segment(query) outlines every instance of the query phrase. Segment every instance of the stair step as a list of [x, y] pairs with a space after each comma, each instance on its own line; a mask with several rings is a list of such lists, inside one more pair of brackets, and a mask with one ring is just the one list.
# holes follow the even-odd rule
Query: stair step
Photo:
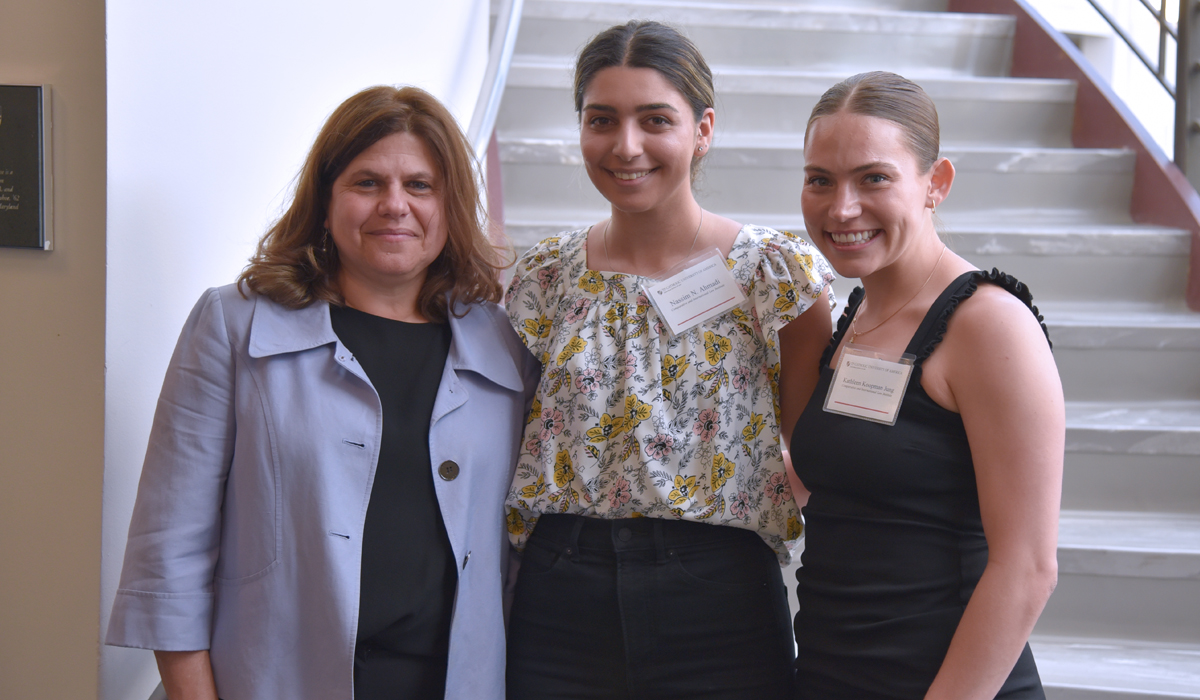
[[1067, 451], [1064, 463], [1063, 507], [1073, 509], [1200, 513], [1200, 460], [1191, 455], [1099, 453]]
[[[1069, 147], [1074, 107], [1075, 83], [1064, 80], [928, 76], [910, 73], [906, 77], [917, 81], [936, 102], [942, 126], [942, 144]], [[800, 142], [811, 110], [821, 94], [832, 85], [848, 76], [849, 72], [822, 73], [799, 69], [732, 66], [712, 66], [717, 97], [717, 143], [727, 134], [754, 135], [770, 145]], [[498, 122], [502, 134], [515, 137], [556, 135], [574, 140], [578, 132], [571, 91], [574, 57], [516, 55], [513, 61]]]
[[1067, 422], [1066, 451], [1064, 464], [1063, 507], [1069, 509], [1200, 513], [1200, 432], [1200, 401], [1126, 403], [1122, 402], [1067, 402], [1066, 406]]
[[701, 50], [710, 65], [802, 66], [811, 70], [857, 72], [885, 66], [902, 74], [919, 70], [927, 74], [1000, 76], [1008, 73], [1015, 22], [1010, 16], [877, 10], [801, 5], [756, 5], [733, 2], [703, 2], [692, 0], [655, 0], [648, 2], [601, 0], [526, 0], [516, 47], [517, 54], [574, 55], [591, 37], [610, 26], [634, 18], [659, 20], [682, 28]]
[[[1096, 212], [1060, 210], [1056, 212], [1007, 212], [993, 220], [1005, 222], [1001, 225], [980, 224], [978, 212], [941, 213], [943, 238], [954, 251], [983, 269], [1000, 268], [1028, 284], [1040, 308], [1049, 300], [1074, 306], [1096, 304], [1097, 315], [1111, 315], [1119, 307], [1162, 308], [1170, 301], [1179, 306], [1186, 279], [1191, 234], [1183, 230], [1127, 223], [1105, 223], [1087, 220]], [[577, 177], [558, 186], [571, 189], [591, 201], [587, 208], [546, 210], [529, 201], [523, 206], [508, 198], [506, 228], [520, 252], [544, 238], [607, 218], [608, 204], [596, 193], [581, 170]], [[1185, 348], [1180, 338], [1192, 333], [1185, 329], [1152, 328], [1146, 336], [1135, 323], [1130, 329], [1098, 331], [1061, 325], [1051, 331], [1057, 348], [1075, 347], [1080, 336], [1126, 334], [1125, 347], [1140, 341], [1148, 348], [1164, 342], [1169, 348]], [[764, 225], [805, 235], [803, 219], [799, 213], [750, 213], [740, 210], [715, 210], [737, 221]], [[858, 284], [857, 280], [837, 280], [834, 289], [842, 299]], [[1075, 223], [1047, 222], [1053, 216], [1078, 218]]]
[[1035, 627], [1035, 633], [1042, 635], [1103, 637], [1190, 644], [1200, 644], [1200, 591], [1200, 580], [1184, 578], [1160, 578], [1064, 573], [1060, 572], [1057, 586]]
[[1072, 452], [1156, 455], [1200, 456], [1200, 401], [1186, 401], [1136, 402], [1066, 402], [1066, 451]]
[[1038, 305], [1052, 334], [1056, 349], [1200, 350], [1200, 314], [1190, 311], [1186, 307], [1151, 304], [1109, 304], [1048, 302]]
[[1200, 699], [1200, 645], [1173, 645], [1114, 640], [1044, 636], [1036, 635], [1029, 641], [1049, 700], [1137, 700]]
[[1168, 579], [1191, 579], [1200, 581], [1200, 515], [1093, 511], [1063, 511], [1060, 518], [1058, 559], [1060, 573]]
[[[1010, 207], [1019, 210], [1090, 210], [1107, 212], [1115, 219], [1128, 214], [1134, 158], [1133, 153], [1118, 149], [980, 148], [943, 149], [958, 171], [952, 193], [943, 206], [947, 213]], [[798, 145], [740, 145], [729, 137], [711, 150], [696, 189], [701, 204], [714, 211], [757, 211], [760, 217], [791, 216], [800, 220], [799, 197], [803, 182], [803, 151]], [[510, 209], [533, 209], [549, 200], [566, 209], [602, 211], [607, 208], [585, 174], [577, 140], [505, 137], [500, 143], [506, 201]]]
[[1010, 212], [987, 221], [977, 212], [948, 213], [944, 215], [940, 213], [943, 237], [959, 254], [994, 255], [1070, 256], [1118, 256], [1123, 259], [1133, 256], [1166, 256], [1185, 257], [1189, 255], [1191, 234], [1188, 230], [1142, 224], [1120, 223], [1066, 223], [1048, 222], [1036, 212], [1023, 222]]
[[[1110, 255], [1020, 255], [965, 252], [962, 256], [982, 269], [998, 268], [1015, 276], [1029, 286], [1038, 304], [1050, 299], [1074, 303], [1098, 302], [1103, 303], [1119, 303], [1128, 302], [1152, 304], [1179, 303], [1187, 284], [1188, 257], [1181, 255], [1133, 255], [1126, 257]], [[947, 241], [953, 250], [958, 250], [957, 239]]]
[[[1043, 216], [1031, 214], [1026, 222], [1019, 221], [1020, 214], [1005, 213], [1001, 224], [980, 223], [972, 212], [938, 213], [942, 221], [941, 234], [953, 250], [961, 255], [1008, 255], [1058, 257], [1087, 256], [1112, 256], [1127, 259], [1131, 256], [1188, 257], [1191, 235], [1187, 230], [1140, 224], [1105, 223], [1082, 221], [1075, 223], [1046, 223]], [[505, 225], [510, 229], [535, 228], [548, 231], [548, 235], [597, 221], [608, 216], [607, 206], [596, 209], [560, 212], [555, 215], [518, 218], [509, 215]], [[800, 233], [804, 231], [804, 221], [798, 214], [766, 216], [746, 213], [723, 212], [732, 219]], [[1136, 304], [1129, 311], [1140, 314], [1162, 308], [1161, 304]], [[1096, 308], [1096, 313], [1110, 315], [1114, 312], [1112, 303]]]
[[1200, 395], [1200, 315], [1179, 306], [1141, 304], [1071, 303], [1038, 303], [1054, 342], [1054, 352], [1067, 398], [1076, 401], [1186, 400]]
[[769, 7], [788, 6], [870, 9], [897, 10], [931, 12], [942, 12], [947, 10], [947, 0], [724, 0], [727, 4], [742, 5], [752, 5]]

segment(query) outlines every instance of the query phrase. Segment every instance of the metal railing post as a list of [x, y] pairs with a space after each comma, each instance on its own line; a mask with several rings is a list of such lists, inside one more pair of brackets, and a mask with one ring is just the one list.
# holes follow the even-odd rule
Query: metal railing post
[[1197, 118], [1200, 114], [1197, 103], [1200, 96], [1200, 41], [1195, 41], [1198, 3], [1194, 0], [1181, 0], [1178, 20], [1176, 93], [1175, 163], [1185, 174], [1192, 185], [1200, 191], [1200, 137], [1200, 122]]
[[490, 43], [489, 60], [468, 131], [467, 136], [475, 150], [476, 157], [482, 162], [486, 155], [489, 142], [494, 129], [511, 62], [519, 29], [523, 0], [502, 0], [497, 20]]

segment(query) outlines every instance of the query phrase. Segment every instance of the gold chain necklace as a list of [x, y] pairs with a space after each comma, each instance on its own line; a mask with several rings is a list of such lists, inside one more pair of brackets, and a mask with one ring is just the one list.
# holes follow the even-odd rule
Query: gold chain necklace
[[925, 281], [912, 296], [903, 304], [882, 321], [871, 328], [860, 333], [856, 329], [856, 323], [861, 314], [865, 309], [867, 302], [864, 290], [864, 297], [859, 309], [860, 313], [856, 313], [855, 318], [851, 321], [850, 330], [851, 336], [850, 343], [853, 344], [859, 335], [865, 335], [876, 330], [894, 317], [918, 296], [927, 285], [936, 271], [947, 248], [943, 244], [943, 248], [929, 275]]
[[[699, 233], [702, 227], [705, 211], [701, 206], [700, 220], [689, 249], [682, 260], [687, 260], [693, 251], [697, 242]], [[608, 266], [612, 268], [611, 255], [610, 257], [607, 241], [607, 234], [611, 218], [605, 221], [605, 223], [602, 235], [603, 246]], [[660, 272], [669, 268], [670, 266], [658, 271], [652, 275], [644, 275], [652, 278]]]

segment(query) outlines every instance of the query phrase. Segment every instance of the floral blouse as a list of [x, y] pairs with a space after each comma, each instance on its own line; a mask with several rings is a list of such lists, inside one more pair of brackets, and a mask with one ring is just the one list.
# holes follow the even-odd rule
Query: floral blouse
[[544, 240], [521, 257], [505, 299], [511, 323], [543, 367], [508, 500], [508, 531], [515, 546], [522, 548], [540, 513], [570, 513], [602, 518], [652, 517], [693, 520], [757, 531], [786, 564], [803, 529], [782, 461], [778, 423], [778, 330], [808, 308], [834, 278], [829, 264], [814, 247], [792, 234], [749, 225], [738, 233], [726, 263], [747, 298], [741, 305], [673, 337], [641, 289], [644, 277], [587, 269], [585, 228]]

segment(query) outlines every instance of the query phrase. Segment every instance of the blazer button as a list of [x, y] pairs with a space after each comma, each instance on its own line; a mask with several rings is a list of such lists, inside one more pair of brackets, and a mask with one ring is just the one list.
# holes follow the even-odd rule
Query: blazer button
[[438, 469], [438, 473], [441, 478], [446, 481], [452, 481], [456, 479], [459, 474], [460, 469], [458, 463], [448, 460], [442, 463]]

